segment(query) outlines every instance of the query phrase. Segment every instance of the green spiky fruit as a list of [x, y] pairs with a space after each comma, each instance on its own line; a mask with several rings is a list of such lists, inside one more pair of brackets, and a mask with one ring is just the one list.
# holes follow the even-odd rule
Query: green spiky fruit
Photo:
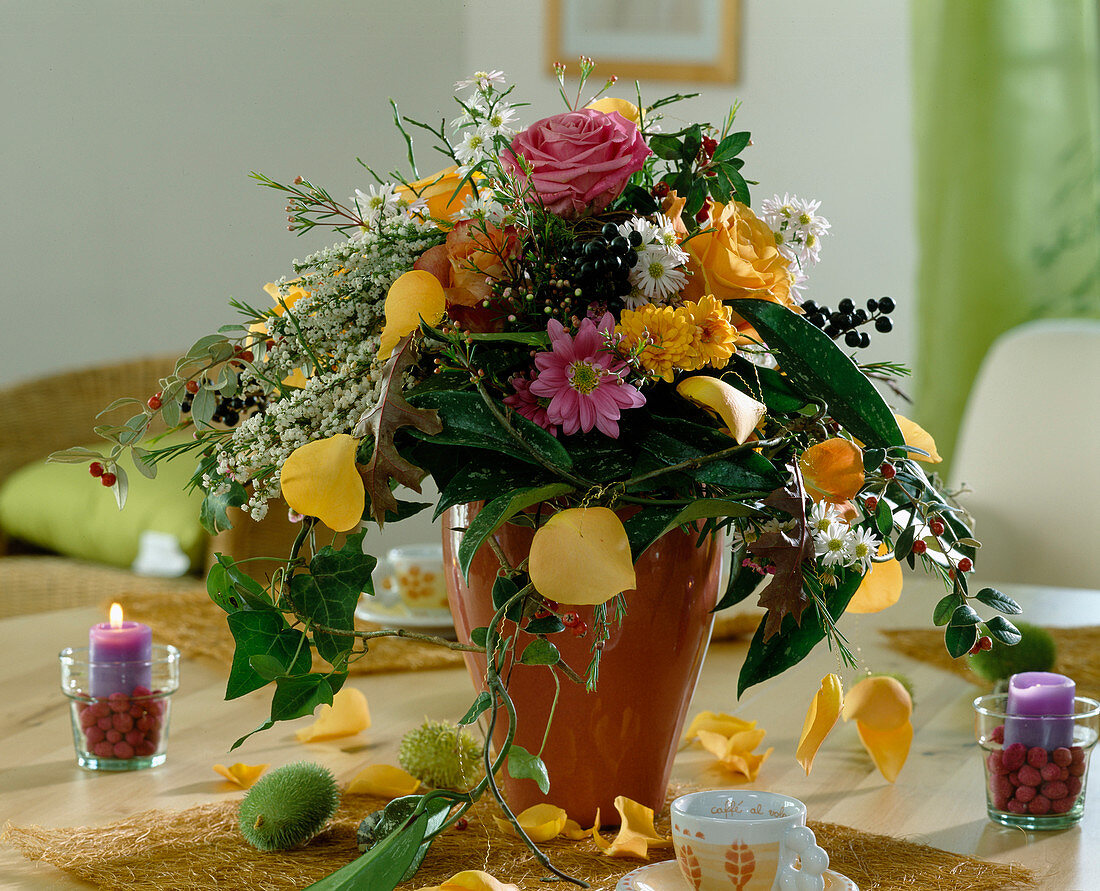
[[297, 762], [272, 771], [255, 783], [242, 801], [239, 810], [239, 825], [246, 842], [261, 851], [284, 850], [304, 844], [319, 832], [336, 811], [340, 797], [333, 774], [326, 767], [310, 762]]
[[968, 657], [970, 668], [982, 679], [992, 683], [1020, 672], [1031, 671], [1048, 671], [1055, 665], [1056, 645], [1050, 633], [1044, 628], [1028, 623], [1014, 622], [1021, 635], [1020, 641], [1014, 646], [1006, 645], [994, 639], [990, 650], [977, 653]]
[[426, 720], [423, 724], [406, 734], [399, 747], [399, 763], [403, 768], [426, 784], [438, 788], [468, 791], [479, 779], [482, 747], [477, 740], [459, 726], [446, 721]]

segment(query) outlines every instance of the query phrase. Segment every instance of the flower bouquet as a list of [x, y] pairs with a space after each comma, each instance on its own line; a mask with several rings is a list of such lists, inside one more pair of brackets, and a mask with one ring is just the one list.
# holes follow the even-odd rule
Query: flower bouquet
[[[458, 83], [458, 119], [435, 127], [392, 113], [408, 147], [409, 178], [395, 172], [342, 202], [300, 177], [287, 185], [256, 174], [262, 184], [286, 195], [291, 231], [329, 225], [342, 236], [336, 244], [294, 263], [294, 276], [268, 285], [272, 306], [236, 305], [244, 320], [197, 341], [149, 400], [118, 400], [139, 410], [124, 423], [96, 428], [112, 445], [105, 455], [74, 448], [57, 459], [88, 462], [123, 502], [127, 484], [117, 458], [129, 448], [142, 472], [154, 475], [159, 461], [189, 452], [199, 457], [193, 483], [206, 493], [201, 520], [212, 533], [227, 527], [230, 505], [260, 520], [280, 494], [301, 526], [291, 553], [272, 560], [263, 585], [223, 555], [207, 581], [237, 643], [226, 698], [273, 686], [269, 727], [329, 703], [374, 637], [409, 631], [356, 631], [352, 616], [361, 594], [371, 595], [375, 558], [362, 552], [363, 522], [396, 523], [432, 505], [398, 497], [430, 474], [439, 490], [436, 515], [449, 511], [451, 582], [463, 585], [477, 556], [493, 560], [481, 621], [460, 642], [434, 641], [477, 656], [482, 688], [460, 723], [484, 721], [497, 732], [485, 755], [485, 777], [471, 790], [438, 789], [394, 803], [381, 818], [378, 842], [348, 869], [387, 889], [418, 863], [429, 843], [487, 790], [508, 810], [497, 776], [530, 777], [545, 791], [550, 780], [540, 752], [519, 746], [509, 680], [515, 666], [538, 665], [547, 684], [597, 688], [606, 644], [635, 607], [641, 562], [671, 535], [700, 548], [729, 549], [731, 572], [721, 591], [712, 560], [709, 586], [662, 592], [672, 610], [712, 612], [754, 596], [765, 611], [739, 675], [738, 693], [794, 666], [822, 640], [855, 664], [836, 622], [846, 610], [871, 611], [897, 600], [902, 563], [920, 564], [944, 580], [947, 594], [929, 609], [953, 656], [1019, 635], [1003, 617], [980, 619], [975, 603], [1010, 613], [1019, 609], [998, 591], [967, 589], [977, 544], [960, 513], [923, 467], [938, 459], [931, 437], [887, 405], [903, 367], [858, 361], [872, 334], [890, 331], [893, 300], [841, 301], [835, 310], [802, 296], [829, 226], [814, 202], [784, 195], [752, 205], [743, 166], [751, 135], [735, 128], [735, 109], [720, 123], [673, 123], [668, 109], [690, 96], [634, 101], [585, 93], [592, 65], [584, 59], [573, 97], [559, 68], [564, 111], [522, 126], [525, 110], [497, 70]], [[453, 163], [441, 172], [420, 176], [412, 136], [422, 133]], [[193, 431], [188, 441], [150, 448], [141, 443], [158, 413], [170, 428]], [[519, 551], [502, 545], [511, 529], [527, 536]]]

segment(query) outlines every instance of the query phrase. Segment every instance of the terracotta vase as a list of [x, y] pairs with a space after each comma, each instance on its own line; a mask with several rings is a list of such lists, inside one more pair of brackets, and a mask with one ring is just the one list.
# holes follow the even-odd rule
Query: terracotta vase
[[[711, 536], [696, 548], [697, 534], [686, 534], [677, 529], [663, 536], [636, 563], [637, 589], [626, 594], [627, 612], [621, 626], [614, 625], [603, 649], [596, 692], [588, 693], [583, 686], [564, 679], [542, 757], [550, 775], [550, 794], [543, 795], [533, 780], [497, 776], [515, 813], [543, 801], [556, 804], [585, 826], [591, 825], [598, 807], [604, 825], [612, 825], [619, 818], [612, 801], [621, 794], [658, 811], [664, 807], [667, 786], [686, 713], [702, 665], [713, 621], [710, 611], [717, 601], [722, 550], [721, 543]], [[469, 642], [471, 629], [489, 624], [494, 613], [490, 592], [500, 564], [489, 546], [481, 547], [471, 564], [468, 583], [462, 577], [456, 558], [462, 531], [481, 508], [480, 502], [448, 509], [443, 522], [444, 571], [447, 577], [451, 608], [460, 641]], [[534, 754], [540, 750], [556, 687], [548, 667], [516, 664], [511, 672], [509, 690], [517, 711], [516, 742]], [[591, 659], [592, 634], [577, 637], [568, 630], [551, 636], [566, 663], [583, 675]], [[533, 530], [506, 524], [494, 537], [513, 566], [527, 555]], [[467, 653], [465, 662], [477, 689], [484, 689], [484, 657]], [[575, 611], [592, 627], [592, 607], [574, 607]], [[534, 638], [520, 631], [516, 653]], [[493, 740], [499, 745], [503, 738], [504, 727], [499, 725]]]

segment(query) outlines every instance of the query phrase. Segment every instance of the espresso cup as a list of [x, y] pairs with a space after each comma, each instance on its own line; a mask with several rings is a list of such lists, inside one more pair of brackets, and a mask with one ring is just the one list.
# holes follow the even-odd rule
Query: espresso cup
[[801, 801], [785, 795], [759, 791], [714, 790], [692, 793], [675, 799], [671, 806], [672, 835], [676, 858], [683, 876], [696, 891], [824, 891], [824, 877], [829, 861], [828, 854], [816, 844], [814, 833], [806, 825], [806, 807]]
[[386, 558], [393, 590], [402, 603], [410, 610], [444, 610], [448, 608], [447, 592], [444, 580], [442, 549], [441, 545], [424, 544], [399, 547], [390, 550]]

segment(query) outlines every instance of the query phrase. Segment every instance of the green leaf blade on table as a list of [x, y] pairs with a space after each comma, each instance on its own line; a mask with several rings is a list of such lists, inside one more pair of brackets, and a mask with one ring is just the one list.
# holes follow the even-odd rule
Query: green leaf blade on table
[[314, 891], [361, 891], [366, 888], [372, 891], [392, 891], [402, 880], [420, 851], [429, 824], [429, 815], [423, 812], [413, 821], [399, 830], [392, 833], [357, 859], [333, 873], [308, 887]]
[[805, 391], [822, 399], [828, 404], [830, 414], [868, 448], [887, 448], [904, 446], [904, 438], [892, 413], [873, 384], [837, 346], [830, 338], [799, 315], [776, 303], [757, 299], [739, 299], [731, 302], [732, 309], [751, 323], [774, 354], [783, 373]]

